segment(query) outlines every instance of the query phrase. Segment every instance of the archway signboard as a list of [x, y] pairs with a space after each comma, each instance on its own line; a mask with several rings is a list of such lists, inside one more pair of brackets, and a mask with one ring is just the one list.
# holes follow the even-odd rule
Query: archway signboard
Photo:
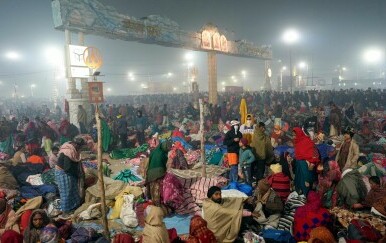
[[[53, 0], [52, 5], [54, 28], [65, 31], [66, 45], [66, 58], [69, 58], [68, 47], [71, 43], [71, 33], [78, 33], [79, 37], [79, 45], [84, 46], [83, 34], [96, 35], [113, 39], [118, 39], [126, 41], [136, 41], [141, 43], [188, 49], [190, 50], [203, 51], [208, 53], [208, 80], [209, 102], [217, 105], [217, 54], [233, 56], [263, 60], [267, 62], [272, 59], [272, 51], [270, 45], [258, 46], [244, 40], [231, 40], [227, 36], [227, 32], [219, 29], [215, 26], [210, 24], [204, 26], [198, 31], [186, 31], [181, 29], [178, 24], [168, 18], [155, 15], [151, 15], [144, 18], [138, 18], [122, 14], [110, 6], [106, 6], [96, 0]], [[73, 97], [72, 93], [76, 94], [73, 77], [67, 75], [70, 89], [68, 90], [69, 100]], [[270, 78], [267, 78], [265, 87], [270, 90]], [[66, 62], [68, 71], [71, 69], [69, 62]]]

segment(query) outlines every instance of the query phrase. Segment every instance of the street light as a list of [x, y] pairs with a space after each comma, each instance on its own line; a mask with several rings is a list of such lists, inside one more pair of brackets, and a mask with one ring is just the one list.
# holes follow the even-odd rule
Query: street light
[[18, 52], [12, 51], [10, 51], [6, 53], [5, 56], [7, 58], [11, 60], [16, 60], [20, 59], [20, 54]]
[[383, 56], [383, 52], [379, 49], [373, 48], [371, 49], [369, 49], [364, 52], [364, 57], [365, 61], [371, 64], [378, 63], [382, 60]]
[[293, 77], [292, 58], [292, 45], [296, 43], [299, 40], [300, 36], [300, 35], [297, 30], [293, 29], [287, 29], [283, 34], [282, 38], [285, 44], [286, 43], [289, 47], [290, 65], [290, 74], [291, 94], [293, 90]]

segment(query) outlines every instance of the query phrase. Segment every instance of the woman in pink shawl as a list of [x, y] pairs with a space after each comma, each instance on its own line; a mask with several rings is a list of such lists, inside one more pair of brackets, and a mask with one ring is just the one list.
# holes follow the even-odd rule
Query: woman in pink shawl
[[318, 182], [317, 191], [320, 197], [323, 198], [323, 205], [328, 208], [332, 208], [336, 205], [337, 201], [337, 193], [335, 187], [337, 183], [341, 177], [341, 173], [340, 168], [337, 162], [333, 160], [329, 160], [327, 157], [322, 165], [321, 163], [317, 168], [318, 178]]
[[60, 133], [57, 125], [55, 121], [51, 120], [50, 119], [47, 123], [47, 124], [56, 134], [58, 138], [60, 137]]

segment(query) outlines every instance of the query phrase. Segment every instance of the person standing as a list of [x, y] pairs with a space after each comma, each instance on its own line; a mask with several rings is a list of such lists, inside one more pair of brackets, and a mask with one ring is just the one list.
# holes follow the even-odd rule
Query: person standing
[[264, 177], [265, 170], [266, 164], [270, 164], [274, 159], [274, 156], [272, 144], [270, 139], [265, 133], [265, 125], [263, 122], [259, 122], [257, 127], [254, 130], [251, 146], [255, 153], [256, 157], [255, 168], [252, 170], [254, 174], [255, 172], [256, 177], [256, 181], [258, 181]]
[[230, 174], [229, 178], [231, 182], [233, 181], [237, 181], [238, 169], [238, 158], [239, 148], [240, 150], [239, 142], [242, 137], [242, 133], [239, 130], [239, 121], [237, 120], [232, 120], [231, 123], [231, 128], [226, 134], [224, 139], [224, 143], [227, 147], [227, 155], [228, 161], [230, 168]]
[[127, 121], [120, 113], [117, 117], [117, 132], [119, 139], [120, 143], [120, 147], [123, 148], [127, 148], [127, 140], [128, 136], [127, 129]]
[[86, 129], [87, 121], [87, 113], [85, 109], [84, 109], [82, 105], [79, 105], [78, 108], [77, 118], [79, 125], [81, 135], [82, 134], [86, 134], [87, 132], [87, 127]]
[[342, 171], [349, 168], [355, 169], [357, 167], [357, 163], [359, 156], [359, 147], [357, 143], [353, 140], [354, 132], [352, 128], [348, 127], [343, 131], [344, 139], [344, 141], [340, 149], [337, 154], [336, 159], [338, 163], [341, 170]]
[[240, 148], [239, 153], [239, 165], [241, 168], [244, 178], [246, 184], [251, 185], [252, 185], [252, 179], [251, 164], [255, 161], [255, 157], [249, 145], [248, 144], [248, 140], [245, 138], [241, 138], [240, 142], [239, 143]]
[[162, 109], [161, 111], [162, 117], [163, 115], [163, 120], [162, 125], [164, 126], [168, 126], [169, 124], [168, 111], [167, 104], [164, 104]]
[[83, 139], [78, 138], [73, 141], [65, 143], [60, 147], [59, 156], [57, 163], [55, 167], [55, 176], [56, 182], [58, 186], [60, 198], [60, 207], [63, 214], [60, 216], [64, 219], [68, 219], [70, 212], [74, 210], [80, 206], [82, 202], [83, 197], [81, 189], [84, 190], [84, 185], [80, 182], [84, 181], [84, 175], [82, 167], [80, 161], [80, 155], [79, 151], [81, 147], [85, 144]]

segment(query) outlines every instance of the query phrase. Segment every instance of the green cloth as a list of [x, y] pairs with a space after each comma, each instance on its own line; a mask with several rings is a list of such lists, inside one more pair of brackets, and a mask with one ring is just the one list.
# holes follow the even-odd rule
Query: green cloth
[[156, 179], [160, 178], [165, 175], [166, 171], [166, 165], [168, 158], [168, 153], [167, 142], [164, 142], [157, 146], [151, 153], [149, 158], [149, 162], [146, 179], [149, 182], [155, 181]]
[[60, 144], [62, 145], [67, 142], [71, 141], [71, 139], [62, 135], [60, 138]]
[[113, 142], [111, 132], [109, 127], [105, 120], [101, 120], [102, 132], [102, 148], [104, 152], [107, 152], [109, 148], [109, 147], [112, 143]]
[[117, 175], [112, 179], [117, 180], [118, 180], [122, 181], [126, 183], [133, 182], [137, 182], [142, 180], [136, 176], [132, 173], [130, 169], [125, 169], [121, 171], [120, 171], [118, 175]]
[[0, 142], [0, 151], [12, 157], [14, 155], [13, 142], [13, 136], [12, 134], [8, 136], [7, 139], [2, 142]]
[[118, 159], [131, 158], [129, 159], [135, 158], [138, 153], [145, 152], [148, 148], [148, 144], [145, 143], [140, 146], [136, 148], [131, 149], [129, 148], [117, 149], [113, 150], [110, 154], [110, 157], [113, 159]]
[[251, 146], [255, 151], [258, 160], [265, 160], [269, 163], [272, 162], [273, 158], [274, 158], [273, 149], [270, 139], [264, 132], [257, 128], [254, 131], [253, 137], [252, 139]]

